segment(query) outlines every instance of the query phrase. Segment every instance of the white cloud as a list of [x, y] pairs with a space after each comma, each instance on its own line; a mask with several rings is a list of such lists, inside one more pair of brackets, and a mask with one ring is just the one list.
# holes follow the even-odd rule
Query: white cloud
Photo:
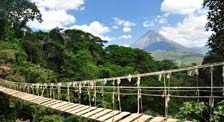
[[171, 15], [181, 15], [183, 16], [183, 20], [182, 20], [175, 25], [165, 25], [161, 26], [160, 30], [159, 30], [162, 35], [169, 39], [177, 42], [185, 46], [190, 47], [198, 47], [205, 46], [209, 36], [211, 35], [211, 32], [209, 32], [205, 31], [205, 26], [207, 22], [207, 10], [202, 7], [203, 1], [204, 0], [164, 0], [161, 5], [161, 11], [167, 14], [167, 18]]
[[118, 29], [119, 27], [123, 29], [121, 30], [126, 33], [131, 32], [133, 27], [137, 25], [136, 24], [127, 20], [121, 19], [116, 17], [114, 18], [115, 24], [113, 27], [114, 29]]
[[127, 47], [132, 47], [130, 45], [126, 44], [121, 44], [122, 46]]
[[169, 13], [182, 14], [186, 14], [193, 13], [193, 12], [201, 9], [202, 7], [203, 0], [164, 0], [161, 5], [161, 11], [164, 12]]
[[41, 8], [44, 8], [52, 10], [61, 10], [61, 9], [65, 10], [69, 10], [76, 9], [76, 10], [80, 8], [81, 8], [82, 5], [84, 5], [84, 0], [30, 0], [35, 3], [36, 3], [37, 6]]
[[161, 27], [160, 32], [162, 35], [169, 39], [177, 42], [188, 47], [198, 47], [205, 46], [206, 42], [207, 42], [208, 38], [211, 34], [211, 32], [209, 32], [205, 31], [205, 25], [207, 22], [207, 16], [203, 14], [198, 15], [198, 14], [193, 13], [191, 14], [186, 16], [183, 21], [174, 26], [165, 26]]
[[154, 28], [162, 25], [167, 24], [167, 16], [168, 18], [169, 14], [162, 14], [164, 15], [159, 15], [154, 18], [155, 19], [149, 20], [145, 20], [142, 24], [143, 27], [148, 28]]
[[52, 29], [56, 27], [58, 27], [62, 28], [70, 25], [75, 23], [75, 17], [69, 14], [64, 10], [55, 10], [47, 11], [44, 9], [40, 9], [41, 13], [42, 13], [42, 17], [43, 21], [42, 23], [39, 23], [37, 20], [29, 22], [28, 25], [29, 26], [34, 29], [37, 30], [44, 30], [46, 31]]
[[118, 38], [119, 39], [132, 39], [132, 35], [123, 35]]
[[154, 27], [155, 25], [154, 21], [149, 21], [147, 20], [143, 22], [142, 25], [142, 26], [146, 28], [150, 27]]
[[56, 27], [65, 28], [74, 24], [76, 19], [75, 20], [75, 16], [69, 13], [69, 11], [74, 10], [83, 10], [84, 0], [30, 0], [36, 4], [42, 15], [43, 22], [41, 23], [35, 20], [28, 23], [29, 24], [27, 25], [36, 30], [42, 30], [47, 31]]
[[94, 21], [89, 24], [87, 26], [86, 24], [84, 25], [74, 25], [68, 28], [73, 29], [79, 29], [90, 33], [101, 38], [101, 39], [109, 41], [111, 40], [111, 38], [107, 36], [104, 35], [109, 32], [110, 32], [110, 28], [101, 23], [97, 21]]

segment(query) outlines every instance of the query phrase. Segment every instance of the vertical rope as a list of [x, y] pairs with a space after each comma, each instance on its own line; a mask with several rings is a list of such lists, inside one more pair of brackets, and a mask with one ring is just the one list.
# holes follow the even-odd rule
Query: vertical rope
[[43, 96], [46, 88], [47, 88], [47, 84], [45, 84], [47, 83], [43, 84], [43, 89], [41, 95], [42, 96]]
[[214, 101], [213, 92], [213, 84], [214, 86], [213, 81], [214, 83], [213, 78], [213, 74], [214, 68], [212, 65], [210, 68], [210, 74], [211, 80], [210, 78], [211, 81], [210, 86], [211, 84], [210, 93], [209, 103], [210, 111], [210, 119], [212, 117], [212, 113], [214, 105]]
[[[35, 94], [35, 87], [36, 86], [32, 85], [32, 94]], [[20, 86], [22, 86], [21, 84]]]
[[36, 84], [37, 95], [39, 96], [39, 89], [40, 85], [38, 84]]
[[67, 84], [67, 99], [69, 103], [70, 101], [70, 85], [72, 84], [68, 83]]
[[58, 99], [60, 100], [61, 98], [61, 88], [62, 84], [60, 83], [58, 83], [57, 86]]
[[167, 89], [167, 86], [168, 82], [167, 84], [168, 81], [166, 81], [166, 78], [169, 80], [170, 80], [171, 76], [171, 74], [167, 74], [167, 76], [165, 77], [164, 75], [164, 90], [165, 104], [165, 108], [164, 112], [165, 110], [164, 115], [166, 117], [168, 117], [169, 105], [170, 98], [169, 89]]
[[128, 77], [128, 81], [131, 82], [132, 81], [132, 77], [129, 73]]
[[54, 100], [55, 96], [54, 87], [55, 86], [52, 82], [51, 86], [52, 86], [51, 90], [52, 88], [52, 97]]
[[97, 99], [96, 101], [97, 96], [96, 91], [97, 90], [96, 87], [96, 81], [94, 81], [94, 102], [96, 103], [94, 103], [96, 107]]
[[82, 89], [82, 85], [79, 81], [79, 102], [81, 105], [81, 99]]
[[[72, 81], [72, 86], [74, 89], [76, 95], [76, 92], [78, 96], [79, 92], [79, 86], [75, 81], [73, 83]], [[75, 99], [75, 102], [77, 102], [77, 99]]]
[[88, 94], [89, 106], [91, 106], [91, 100], [90, 87], [90, 81], [88, 84], [87, 90]]
[[223, 86], [223, 97], [224, 95], [224, 64], [222, 67], [222, 74]]
[[142, 100], [141, 91], [140, 85], [141, 83], [141, 77], [137, 77], [137, 87], [138, 91], [137, 98], [137, 105], [138, 103], [137, 108], [137, 113], [138, 113], [142, 112], [139, 110], [142, 108], [141, 105], [142, 101], [141, 98]]
[[28, 88], [27, 92], [30, 93], [30, 85], [27, 85], [27, 90]]
[[121, 111], [121, 106], [120, 93], [120, 86], [121, 80], [119, 79], [117, 79], [117, 94], [119, 106], [119, 110]]
[[197, 68], [195, 69], [196, 81], [197, 90], [196, 94], [198, 97], [197, 101], [198, 100], [199, 101], [200, 92], [199, 89], [199, 69]]
[[113, 84], [112, 82], [113, 87], [112, 100], [113, 109], [112, 107], [113, 113], [113, 115], [112, 122], [114, 121], [114, 117], [115, 103], [115, 89], [116, 91], [115, 86], [115, 79], [113, 79]]
[[52, 95], [52, 82], [50, 85], [50, 96], [49, 96], [51, 99]]
[[105, 108], [106, 107], [104, 97], [104, 87], [107, 83], [107, 80], [105, 78], [102, 86], [102, 92], [101, 90], [102, 94], [102, 98], [103, 106]]

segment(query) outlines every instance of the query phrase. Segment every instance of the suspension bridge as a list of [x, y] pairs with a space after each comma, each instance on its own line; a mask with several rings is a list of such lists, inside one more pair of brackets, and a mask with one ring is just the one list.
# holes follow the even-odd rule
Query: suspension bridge
[[[202, 98], [208, 100], [210, 108], [213, 109], [216, 99], [224, 99], [224, 62], [216, 63], [182, 68], [162, 71], [118, 77], [91, 80], [66, 82], [48, 83], [33, 83], [13, 82], [2, 79], [0, 79], [0, 92], [16, 98], [36, 104], [59, 111], [69, 113], [76, 116], [97, 121], [115, 122], [119, 121], [124, 122], [174, 122], [178, 121], [169, 115], [169, 109], [172, 99], [198, 99]], [[156, 116], [152, 116], [144, 111], [151, 103], [145, 99], [149, 97], [152, 98], [159, 98], [161, 101], [158, 106], [163, 110], [162, 115]], [[209, 72], [210, 84], [205, 86], [199, 86], [199, 71], [201, 70]], [[222, 81], [219, 82], [223, 85], [214, 86], [214, 72], [217, 68], [222, 69]], [[190, 85], [178, 84], [178, 76], [185, 76], [192, 80], [189, 81]], [[137, 108], [129, 111], [133, 111], [128, 113], [129, 108]], [[132, 107], [121, 108], [125, 105]], [[133, 101], [127, 101], [131, 97]], [[108, 103], [112, 105], [111, 107]]]

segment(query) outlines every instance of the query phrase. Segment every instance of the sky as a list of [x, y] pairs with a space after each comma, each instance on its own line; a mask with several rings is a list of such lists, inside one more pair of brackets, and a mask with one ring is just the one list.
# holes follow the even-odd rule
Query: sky
[[79, 29], [90, 33], [103, 39], [108, 41], [108, 44], [117, 44], [125, 46], [129, 46], [137, 40], [143, 35], [150, 30], [156, 31], [162, 35], [170, 40], [174, 41], [187, 47], [200, 47], [205, 46], [208, 39], [212, 32], [205, 31], [205, 26], [207, 22], [207, 9], [202, 7], [203, 0], [30, 0], [35, 3], [39, 9], [42, 15], [43, 22], [41, 23], [35, 20], [28, 23], [28, 25], [34, 30], [48, 31], [56, 27], [68, 29]]

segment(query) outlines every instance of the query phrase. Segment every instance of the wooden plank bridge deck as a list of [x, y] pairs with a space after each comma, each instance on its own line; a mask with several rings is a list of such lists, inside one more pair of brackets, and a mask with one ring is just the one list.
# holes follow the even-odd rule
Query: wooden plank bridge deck
[[22, 92], [7, 88], [0, 86], [0, 92], [1, 92], [10, 96], [26, 101], [36, 104], [46, 107], [63, 112], [69, 113], [76, 116], [85, 118], [98, 121], [105, 122], [153, 122], [174, 122], [178, 121], [175, 119], [160, 117], [153, 117], [148, 115], [142, 114], [132, 113], [128, 112], [124, 112], [108, 109], [103, 108], [91, 107], [90, 106], [73, 103], [68, 102], [64, 101], [47, 98], [41, 96], [37, 96], [35, 95]]

